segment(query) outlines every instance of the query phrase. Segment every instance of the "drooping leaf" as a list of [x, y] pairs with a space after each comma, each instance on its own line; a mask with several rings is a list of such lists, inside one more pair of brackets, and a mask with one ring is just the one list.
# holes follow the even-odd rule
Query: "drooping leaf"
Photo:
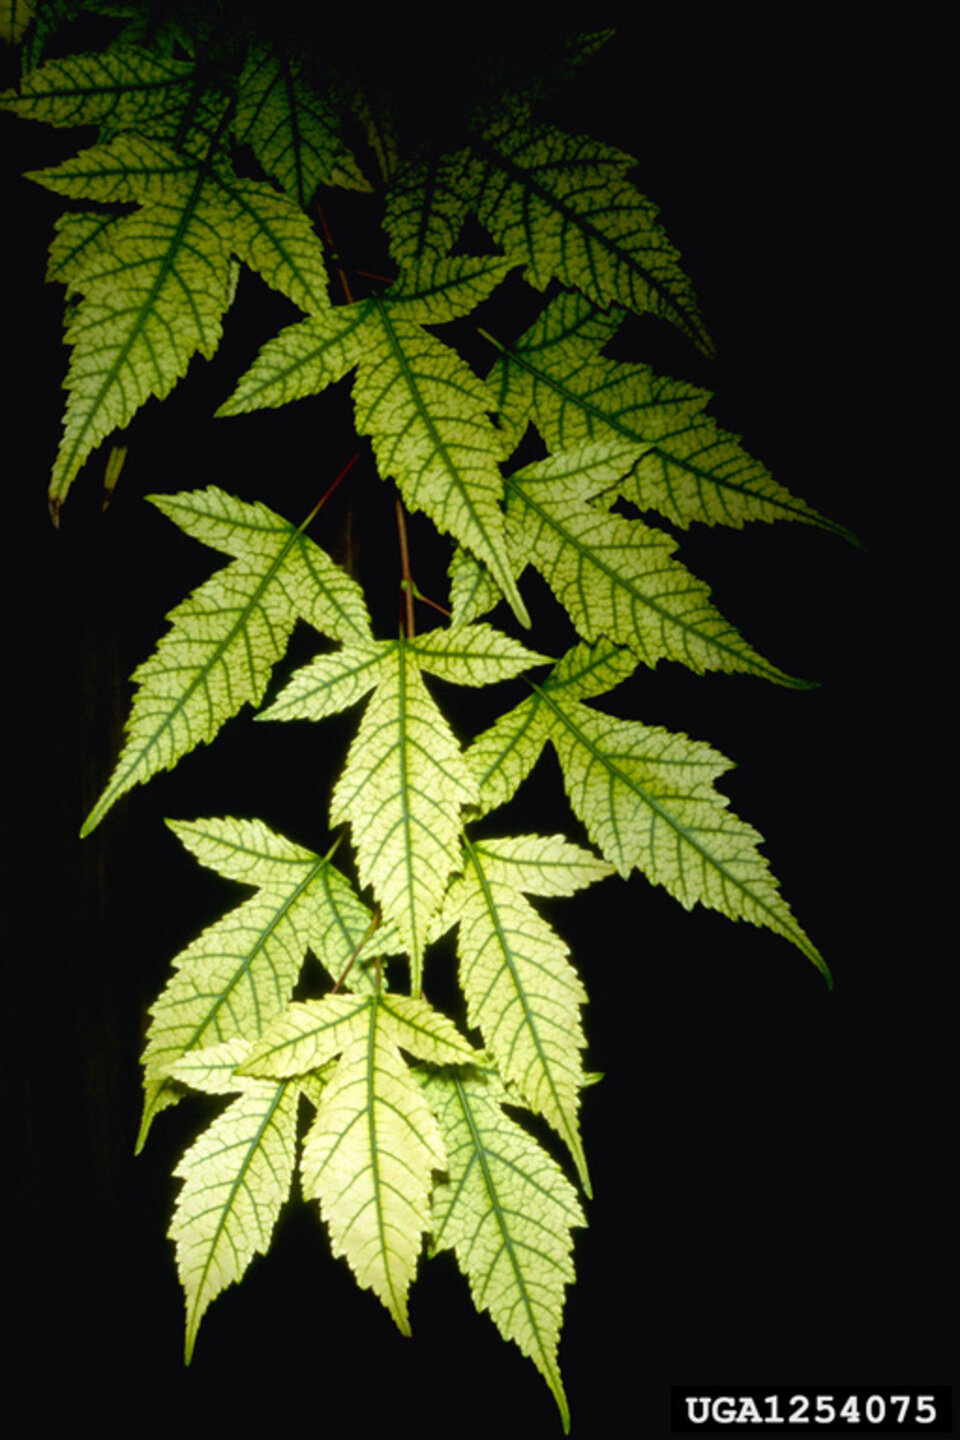
[[507, 561], [502, 507], [503, 482], [498, 463], [507, 457], [502, 439], [488, 416], [493, 403], [484, 385], [455, 351], [424, 329], [419, 318], [432, 313], [448, 319], [489, 291], [509, 268], [501, 261], [472, 261], [451, 266], [432, 265], [418, 276], [418, 284], [402, 280], [384, 296], [342, 307], [289, 328], [267, 344], [220, 414], [231, 415], [318, 393], [356, 366], [354, 402], [358, 430], [371, 437], [380, 476], [395, 479], [410, 510], [424, 510], [442, 532], [451, 534], [488, 568], [523, 624], [530, 623]]
[[636, 448], [608, 442], [591, 442], [572, 451], [554, 455], [506, 478], [510, 552], [536, 565], [570, 615], [579, 634], [590, 641], [606, 637], [627, 648], [650, 666], [664, 658], [683, 663], [699, 673], [709, 670], [752, 673], [780, 683], [802, 685], [760, 656], [710, 602], [708, 588], [672, 557], [677, 543], [668, 535], [642, 522], [607, 512], [594, 498], [612, 487], [636, 460]]
[[568, 894], [612, 872], [610, 866], [558, 837], [523, 836], [504, 841], [464, 842], [464, 874], [452, 885], [444, 907], [444, 923], [459, 922], [458, 942], [461, 987], [467, 999], [469, 1024], [478, 1027], [505, 1080], [514, 1083], [523, 1101], [557, 1130], [571, 1151], [585, 1189], [590, 1193], [587, 1167], [579, 1131], [578, 1108], [583, 1076], [580, 1051], [585, 1045], [579, 1011], [587, 996], [559, 936], [535, 911], [523, 893]]
[[[616, 719], [587, 706], [578, 695], [579, 676], [592, 657], [587, 646], [578, 646], [561, 661], [545, 684], [534, 687], [535, 694], [479, 737], [468, 753], [485, 808], [505, 803], [535, 762], [548, 738], [558, 754], [570, 803], [605, 856], [625, 878], [635, 866], [689, 908], [698, 902], [736, 919], [767, 927], [789, 940], [829, 978], [823, 958], [795, 920], [757, 846], [763, 837], [729, 811], [727, 799], [712, 784], [732, 763], [706, 745], [656, 727]], [[600, 645], [595, 651], [599, 664], [610, 667], [611, 647]]]
[[195, 352], [211, 358], [221, 339], [221, 320], [235, 293], [234, 253], [306, 311], [329, 307], [321, 247], [302, 212], [264, 183], [236, 178], [223, 158], [215, 162], [219, 130], [200, 159], [140, 135], [124, 134], [30, 178], [70, 198], [110, 203], [135, 202], [140, 208], [94, 233], [88, 220], [79, 249], [75, 240], [66, 271], [59, 255], [53, 272], [81, 297], [67, 318], [66, 339], [72, 350], [64, 434], [51, 479], [51, 504], [57, 510], [89, 453], [113, 430], [126, 424], [151, 395], [162, 399], [183, 376]]
[[449, 253], [471, 209], [510, 258], [525, 264], [527, 280], [542, 290], [555, 278], [604, 307], [615, 303], [638, 313], [655, 313], [671, 321], [709, 354], [712, 348], [676, 252], [657, 221], [657, 208], [625, 178], [636, 162], [630, 156], [589, 137], [570, 135], [550, 125], [530, 122], [522, 107], [514, 109], [506, 102], [465, 148], [446, 156], [438, 165], [411, 165], [394, 183], [386, 219], [393, 252], [401, 264], [410, 265], [423, 253]]
[[[171, 1079], [180, 1058], [195, 1050], [234, 1038], [255, 1041], [269, 1021], [287, 1007], [309, 948], [334, 981], [340, 978], [353, 956], [357, 955], [345, 984], [361, 991], [373, 986], [372, 972], [360, 962], [373, 917], [327, 856], [319, 856], [270, 830], [261, 822], [229, 818], [167, 823], [198, 860], [228, 878], [257, 887], [257, 893], [208, 928], [173, 961], [174, 974], [154, 1005], [144, 1056], [145, 1104], [138, 1150], [142, 1145], [154, 1116], [179, 1098]], [[389, 947], [391, 935], [380, 932], [375, 943]]]
[[[186, 1295], [187, 1312], [185, 1358], [190, 1363], [200, 1322], [208, 1306], [227, 1286], [241, 1279], [255, 1254], [268, 1251], [279, 1210], [289, 1194], [295, 1156], [296, 1125], [299, 1088], [295, 1083], [216, 1078], [211, 1088], [218, 1094], [225, 1084], [241, 1094], [209, 1126], [179, 1162], [174, 1174], [183, 1181], [169, 1234], [176, 1243], [178, 1272]], [[249, 1044], [236, 1040], [215, 1048], [220, 1054], [214, 1057], [236, 1065], [248, 1054]], [[200, 1089], [202, 1076], [196, 1064], [189, 1072], [191, 1084]]]
[[642, 448], [618, 491], [642, 510], [655, 510], [684, 529], [693, 522], [741, 526], [748, 521], [801, 520], [846, 534], [771, 478], [764, 466], [745, 452], [736, 437], [724, 431], [704, 411], [711, 393], [657, 374], [647, 365], [612, 360], [601, 352], [618, 331], [624, 314], [620, 309], [600, 311], [585, 297], [568, 291], [556, 297], [524, 334], [508, 348], [498, 344], [499, 356], [487, 380], [496, 393], [499, 423], [516, 444], [530, 421], [535, 424], [550, 450], [571, 450], [590, 440], [615, 446], [631, 442]]
[[162, 638], [152, 656], [133, 673], [138, 688], [128, 721], [126, 744], [109, 783], [80, 832], [89, 835], [120, 796], [161, 769], [170, 768], [199, 743], [211, 741], [225, 721], [237, 713], [245, 703], [260, 703], [276, 661], [283, 655], [298, 617], [335, 639], [359, 639], [369, 634], [369, 620], [360, 588], [312, 540], [261, 504], [246, 504], [211, 486], [204, 491], [151, 497], [158, 508], [184, 530], [202, 542], [236, 557], [233, 563], [205, 582], [169, 614], [172, 629]]
[[501, 1107], [515, 1102], [490, 1068], [455, 1074], [435, 1072], [424, 1077], [424, 1087], [439, 1121], [448, 1156], [446, 1176], [433, 1190], [433, 1252], [453, 1248], [478, 1310], [487, 1309], [503, 1336], [515, 1342], [539, 1369], [558, 1403], [565, 1431], [569, 1430], [569, 1411], [556, 1359], [566, 1285], [574, 1281], [571, 1229], [586, 1224], [576, 1194], [554, 1160]]
[[318, 1199], [329, 1229], [334, 1254], [345, 1256], [362, 1288], [373, 1288], [404, 1334], [409, 1334], [407, 1291], [415, 1273], [423, 1236], [430, 1229], [429, 1196], [433, 1171], [445, 1168], [446, 1155], [438, 1124], [417, 1081], [400, 1055], [400, 1047], [434, 1063], [470, 1064], [475, 1054], [447, 1021], [423, 1001], [389, 994], [364, 998], [329, 995], [322, 1000], [294, 1006], [270, 1027], [244, 1066], [244, 1074], [275, 1074], [315, 1067], [340, 1054], [340, 1060], [321, 1093], [315, 1120], [303, 1147], [302, 1174], [305, 1196]]
[[431, 919], [440, 905], [449, 875], [459, 867], [460, 810], [476, 800], [476, 786], [454, 735], [421, 678], [424, 669], [456, 683], [474, 685], [508, 678], [544, 658], [484, 625], [468, 631], [431, 632], [415, 639], [347, 646], [300, 669], [263, 717], [274, 719], [320, 719], [362, 698], [375, 686], [331, 801], [331, 824], [351, 823], [361, 883], [372, 885], [386, 917], [395, 921], [411, 958], [413, 994], [420, 994], [423, 952]]

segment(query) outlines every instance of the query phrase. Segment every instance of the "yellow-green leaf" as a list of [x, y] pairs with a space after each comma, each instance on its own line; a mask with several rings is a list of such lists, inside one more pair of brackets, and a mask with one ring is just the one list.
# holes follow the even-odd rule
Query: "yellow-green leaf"
[[186, 1295], [187, 1313], [185, 1355], [190, 1362], [199, 1326], [207, 1307], [227, 1286], [241, 1279], [254, 1255], [268, 1250], [279, 1211], [289, 1192], [295, 1156], [298, 1091], [296, 1084], [239, 1079], [234, 1087], [242, 1092], [187, 1151], [173, 1173], [183, 1181], [169, 1235], [176, 1243], [178, 1272]]
[[656, 373], [647, 365], [614, 360], [600, 352], [619, 330], [624, 312], [615, 307], [602, 312], [583, 296], [570, 292], [559, 295], [509, 348], [496, 343], [500, 355], [487, 379], [496, 396], [499, 422], [515, 444], [532, 421], [551, 451], [573, 449], [591, 440], [612, 445], [637, 444], [637, 457], [617, 489], [642, 510], [656, 510], [680, 528], [695, 522], [740, 527], [749, 521], [800, 520], [846, 534], [773, 479], [762, 464], [744, 451], [737, 437], [722, 430], [704, 410], [711, 393]]
[[416, 1270], [423, 1238], [430, 1226], [429, 1199], [432, 1171], [444, 1169], [446, 1158], [439, 1127], [421, 1089], [400, 1054], [399, 1046], [440, 1061], [468, 1062], [474, 1054], [446, 1020], [412, 997], [374, 996], [364, 1000], [330, 994], [321, 1001], [294, 1007], [271, 1028], [253, 1053], [245, 1069], [268, 1067], [285, 1051], [287, 1058], [278, 1064], [322, 1063], [339, 1052], [340, 1059], [320, 1094], [316, 1116], [303, 1148], [302, 1171], [304, 1195], [318, 1199], [329, 1229], [334, 1254], [345, 1256], [361, 1286], [373, 1288], [404, 1334], [409, 1333], [406, 1295]]
[[260, 703], [276, 661], [283, 655], [297, 618], [303, 618], [331, 637], [361, 639], [370, 631], [361, 589], [312, 540], [261, 504], [246, 504], [211, 486], [204, 491], [153, 497], [153, 503], [184, 530], [206, 544], [236, 556], [235, 562], [215, 574], [169, 614], [171, 628], [133, 677], [138, 687], [127, 723], [125, 747], [107, 786], [80, 832], [87, 836], [122, 794], [164, 768], [171, 768], [198, 743], [211, 741], [224, 723], [248, 703]]
[[525, 468], [506, 480], [510, 552], [536, 565], [568, 612], [579, 634], [591, 642], [604, 636], [627, 648], [651, 667], [663, 658], [683, 663], [699, 673], [709, 670], [753, 673], [778, 683], [801, 685], [758, 654], [710, 602], [709, 588], [672, 557], [677, 543], [668, 535], [642, 522], [607, 512], [593, 497], [610, 488], [636, 461], [636, 448], [596, 441]]
[[444, 922], [459, 921], [460, 983], [467, 1000], [469, 1023], [479, 1028], [505, 1079], [515, 1084], [522, 1100], [556, 1129], [570, 1149], [587, 1193], [590, 1187], [578, 1123], [579, 1093], [584, 1081], [580, 1053], [585, 1044], [579, 1011], [587, 995], [569, 960], [569, 950], [554, 931], [532, 907], [521, 891], [568, 894], [609, 872], [607, 866], [573, 846], [556, 845], [551, 864], [545, 864], [544, 837], [517, 837], [504, 848], [465, 841], [464, 876], [453, 883], [444, 908]]
[[439, 1120], [448, 1155], [446, 1174], [434, 1189], [432, 1252], [453, 1248], [478, 1310], [487, 1309], [503, 1337], [516, 1343], [539, 1369], [557, 1401], [565, 1431], [569, 1431], [569, 1411], [556, 1359], [566, 1285], [574, 1281], [571, 1229], [586, 1224], [576, 1194], [554, 1160], [501, 1107], [516, 1103], [492, 1072], [486, 1069], [462, 1074], [436, 1073], [424, 1076], [423, 1085]]
[[[173, 960], [174, 974], [153, 1006], [144, 1057], [144, 1116], [137, 1148], [141, 1148], [154, 1116], [179, 1098], [170, 1078], [179, 1060], [192, 1051], [237, 1037], [251, 1043], [288, 1004], [309, 947], [333, 980], [340, 977], [370, 931], [371, 915], [327, 857], [319, 856], [270, 830], [262, 821], [227, 818], [168, 823], [180, 840], [204, 864], [231, 879], [257, 887], [257, 893], [214, 923]], [[347, 986], [361, 991], [373, 985], [373, 972], [357, 959], [350, 970]]]

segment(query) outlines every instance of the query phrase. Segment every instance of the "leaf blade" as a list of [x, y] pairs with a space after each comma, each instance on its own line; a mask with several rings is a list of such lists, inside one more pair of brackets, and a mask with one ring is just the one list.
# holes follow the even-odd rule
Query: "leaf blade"
[[204, 491], [151, 499], [156, 506], [190, 534], [236, 556], [232, 564], [214, 574], [168, 614], [171, 626], [152, 654], [133, 674], [137, 689], [126, 725], [126, 741], [112, 776], [81, 830], [82, 837], [91, 833], [122, 794], [164, 768], [169, 769], [200, 743], [208, 743], [245, 704], [260, 704], [276, 662], [282, 657], [297, 619], [302, 616], [336, 638], [363, 639], [370, 623], [359, 587], [301, 532], [263, 505], [242, 503], [213, 486]]
[[183, 1180], [169, 1234], [176, 1244], [178, 1272], [185, 1292], [187, 1316], [184, 1359], [190, 1363], [200, 1323], [211, 1302], [230, 1284], [241, 1280], [255, 1254], [268, 1251], [279, 1210], [289, 1191], [294, 1166], [298, 1089], [294, 1084], [245, 1081], [242, 1094], [206, 1130], [184, 1156], [173, 1173]]
[[501, 1109], [509, 1097], [493, 1074], [472, 1071], [464, 1075], [436, 1074], [424, 1076], [423, 1084], [440, 1121], [448, 1156], [448, 1177], [434, 1189], [434, 1251], [454, 1249], [459, 1266], [468, 1279], [477, 1310], [487, 1309], [502, 1335], [517, 1344], [539, 1369], [558, 1404], [565, 1432], [569, 1430], [569, 1411], [556, 1358], [566, 1285], [573, 1281], [571, 1229], [586, 1224], [575, 1192], [552, 1158]]

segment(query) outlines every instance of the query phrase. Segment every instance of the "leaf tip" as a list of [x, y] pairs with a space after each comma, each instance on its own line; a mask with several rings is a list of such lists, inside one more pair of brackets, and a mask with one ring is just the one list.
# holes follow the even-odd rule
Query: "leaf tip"
[[562, 1427], [565, 1435], [569, 1435], [571, 1428], [571, 1419], [569, 1407], [563, 1387], [558, 1376], [550, 1378], [548, 1382], [559, 1409]]
[[100, 807], [98, 804], [89, 814], [84, 821], [79, 832], [79, 839], [86, 839], [98, 826], [102, 817], [100, 813]]

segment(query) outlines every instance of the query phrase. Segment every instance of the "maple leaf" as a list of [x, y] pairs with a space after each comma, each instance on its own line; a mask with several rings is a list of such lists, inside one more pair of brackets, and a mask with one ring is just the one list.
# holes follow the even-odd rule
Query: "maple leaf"
[[341, 138], [339, 118], [333, 106], [304, 80], [297, 59], [274, 47], [258, 45], [251, 48], [239, 80], [234, 130], [238, 139], [249, 143], [266, 171], [275, 176], [300, 209], [305, 208], [321, 183], [362, 190], [371, 188]]
[[571, 1228], [586, 1224], [576, 1194], [555, 1161], [502, 1108], [516, 1102], [491, 1068], [458, 1073], [434, 1072], [424, 1075], [423, 1084], [439, 1122], [448, 1157], [445, 1179], [434, 1187], [432, 1253], [453, 1248], [478, 1310], [487, 1308], [504, 1337], [514, 1341], [539, 1369], [557, 1401], [565, 1431], [569, 1431], [569, 1410], [556, 1360], [565, 1286], [574, 1279]]
[[[328, 857], [317, 855], [270, 830], [262, 821], [228, 818], [169, 823], [171, 829], [200, 862], [228, 878], [256, 887], [256, 894], [207, 929], [173, 960], [174, 975], [151, 1009], [152, 1019], [143, 1056], [145, 1101], [137, 1149], [142, 1148], [154, 1116], [180, 1098], [172, 1082], [179, 1061], [191, 1051], [237, 1037], [253, 1042], [272, 1018], [288, 1005], [309, 948], [331, 978], [363, 991], [373, 985], [372, 974], [364, 964], [368, 939], [381, 955], [397, 940], [388, 927], [375, 929], [373, 917]], [[349, 983], [341, 978], [349, 966]]]
[[708, 391], [656, 374], [650, 366], [611, 359], [601, 352], [619, 331], [625, 313], [615, 306], [604, 312], [582, 295], [566, 291], [555, 298], [517, 341], [505, 347], [484, 332], [500, 353], [487, 379], [496, 393], [499, 424], [516, 444], [530, 421], [534, 423], [551, 451], [572, 450], [589, 440], [616, 446], [633, 442], [639, 449], [617, 492], [643, 510], [654, 509], [682, 528], [696, 521], [740, 527], [749, 521], [800, 520], [849, 536], [846, 531], [780, 486], [760, 463], [744, 452], [738, 438], [722, 430], [704, 411], [712, 396]]
[[150, 497], [156, 506], [193, 538], [236, 557], [231, 565], [214, 575], [168, 615], [173, 625], [150, 658], [133, 673], [138, 689], [127, 725], [127, 742], [106, 788], [80, 832], [89, 835], [120, 796], [163, 768], [170, 768], [198, 743], [211, 741], [225, 721], [247, 703], [260, 703], [276, 661], [283, 655], [298, 617], [335, 639], [361, 639], [370, 634], [368, 613], [359, 587], [312, 540], [261, 504], [245, 504], [213, 486], [203, 492]]
[[468, 146], [430, 164], [414, 163], [401, 172], [392, 188], [386, 218], [393, 253], [400, 264], [412, 264], [425, 252], [447, 253], [456, 242], [466, 216], [472, 210], [509, 257], [525, 265], [525, 277], [541, 291], [554, 279], [579, 290], [603, 307], [613, 302], [638, 313], [651, 312], [669, 319], [710, 354], [712, 347], [698, 312], [691, 285], [680, 267], [678, 255], [657, 221], [657, 209], [626, 177], [636, 162], [632, 157], [590, 137], [570, 135], [552, 126], [531, 121], [526, 108], [503, 103], [495, 117], [477, 127]]
[[458, 684], [482, 685], [513, 676], [544, 658], [484, 625], [467, 631], [430, 632], [420, 638], [346, 646], [301, 668], [262, 717], [269, 719], [321, 719], [361, 699], [376, 687], [333, 793], [330, 823], [351, 822], [361, 882], [372, 885], [386, 917], [395, 921], [411, 958], [413, 994], [420, 994], [423, 953], [432, 919], [439, 907], [451, 872], [459, 867], [460, 810], [477, 799], [475, 783], [451, 729], [421, 679], [424, 670]]
[[126, 425], [149, 396], [163, 397], [185, 373], [195, 351], [210, 359], [220, 342], [222, 315], [231, 303], [235, 289], [234, 252], [306, 311], [329, 305], [320, 246], [301, 212], [265, 184], [233, 177], [226, 160], [215, 158], [226, 111], [204, 157], [199, 159], [142, 135], [122, 134], [50, 169], [32, 173], [29, 178], [69, 198], [107, 202], [137, 202], [139, 209], [84, 237], [65, 264], [61, 254], [54, 272], [78, 298], [67, 320], [66, 339], [72, 350], [64, 435], [50, 481], [51, 504], [56, 512], [89, 453], [114, 429]]
[[474, 306], [504, 277], [510, 263], [462, 257], [422, 267], [414, 277], [401, 278], [386, 294], [320, 314], [285, 330], [265, 347], [218, 414], [231, 415], [319, 393], [355, 368], [354, 403], [358, 429], [371, 437], [381, 477], [395, 477], [409, 509], [426, 511], [441, 531], [452, 534], [488, 568], [523, 624], [530, 621], [507, 562], [502, 508], [503, 484], [498, 463], [507, 457], [501, 437], [488, 416], [493, 403], [483, 384], [455, 351], [424, 329], [422, 321], [443, 322]]
[[479, 785], [481, 806], [485, 810], [507, 802], [550, 740], [559, 757], [569, 802], [604, 855], [625, 878], [635, 866], [689, 908], [699, 902], [731, 917], [769, 928], [791, 941], [829, 978], [823, 958], [794, 919], [757, 847], [762, 837], [728, 810], [728, 801], [712, 784], [732, 763], [705, 744], [639, 722], [617, 720], [583, 703], [584, 698], [609, 688], [614, 674], [625, 679], [634, 666], [602, 641], [592, 650], [581, 644], [561, 660], [545, 683], [534, 686], [534, 694], [478, 738], [468, 752]]
[[511, 551], [536, 565], [569, 613], [579, 634], [591, 641], [605, 636], [630, 649], [649, 666], [664, 658], [682, 662], [699, 673], [709, 669], [750, 672], [781, 683], [800, 685], [759, 655], [709, 602], [709, 590], [672, 557], [676, 546], [671, 537], [643, 522], [607, 512], [597, 497], [610, 490], [636, 457], [636, 450], [594, 441], [572, 452], [556, 454], [509, 477], [506, 482]]
[[185, 1359], [190, 1362], [201, 1320], [210, 1303], [230, 1284], [241, 1279], [255, 1253], [267, 1253], [279, 1211], [289, 1192], [295, 1158], [298, 1085], [236, 1078], [235, 1067], [249, 1055], [250, 1043], [236, 1039], [197, 1053], [186, 1066], [174, 1069], [175, 1077], [212, 1094], [241, 1091], [238, 1097], [217, 1117], [183, 1156], [173, 1173], [183, 1181], [169, 1234], [176, 1244], [177, 1266], [186, 1297]]
[[314, 1124], [305, 1141], [302, 1166], [304, 1194], [320, 1200], [335, 1254], [345, 1255], [361, 1286], [372, 1288], [392, 1315], [401, 1331], [408, 1335], [407, 1292], [416, 1269], [423, 1234], [430, 1229], [429, 1200], [432, 1171], [445, 1168], [446, 1154], [439, 1127], [419, 1085], [400, 1055], [400, 1047], [432, 1063], [471, 1063], [474, 1053], [448, 1020], [420, 999], [390, 995], [355, 997], [330, 995], [319, 1001], [294, 1005], [269, 1027], [243, 1066], [242, 1074], [267, 1076], [294, 1075], [315, 1069], [339, 1054], [339, 1062], [322, 1090]]
[[444, 907], [443, 924], [459, 922], [460, 977], [471, 1025], [478, 1027], [505, 1080], [515, 1084], [519, 1097], [535, 1112], [543, 1115], [568, 1144], [588, 1195], [590, 1187], [577, 1116], [583, 1077], [579, 1053], [585, 1043], [578, 1013], [587, 996], [569, 960], [567, 947], [524, 897], [525, 893], [566, 896], [612, 872], [612, 867], [561, 838], [532, 836], [464, 843], [464, 874], [452, 885]]

